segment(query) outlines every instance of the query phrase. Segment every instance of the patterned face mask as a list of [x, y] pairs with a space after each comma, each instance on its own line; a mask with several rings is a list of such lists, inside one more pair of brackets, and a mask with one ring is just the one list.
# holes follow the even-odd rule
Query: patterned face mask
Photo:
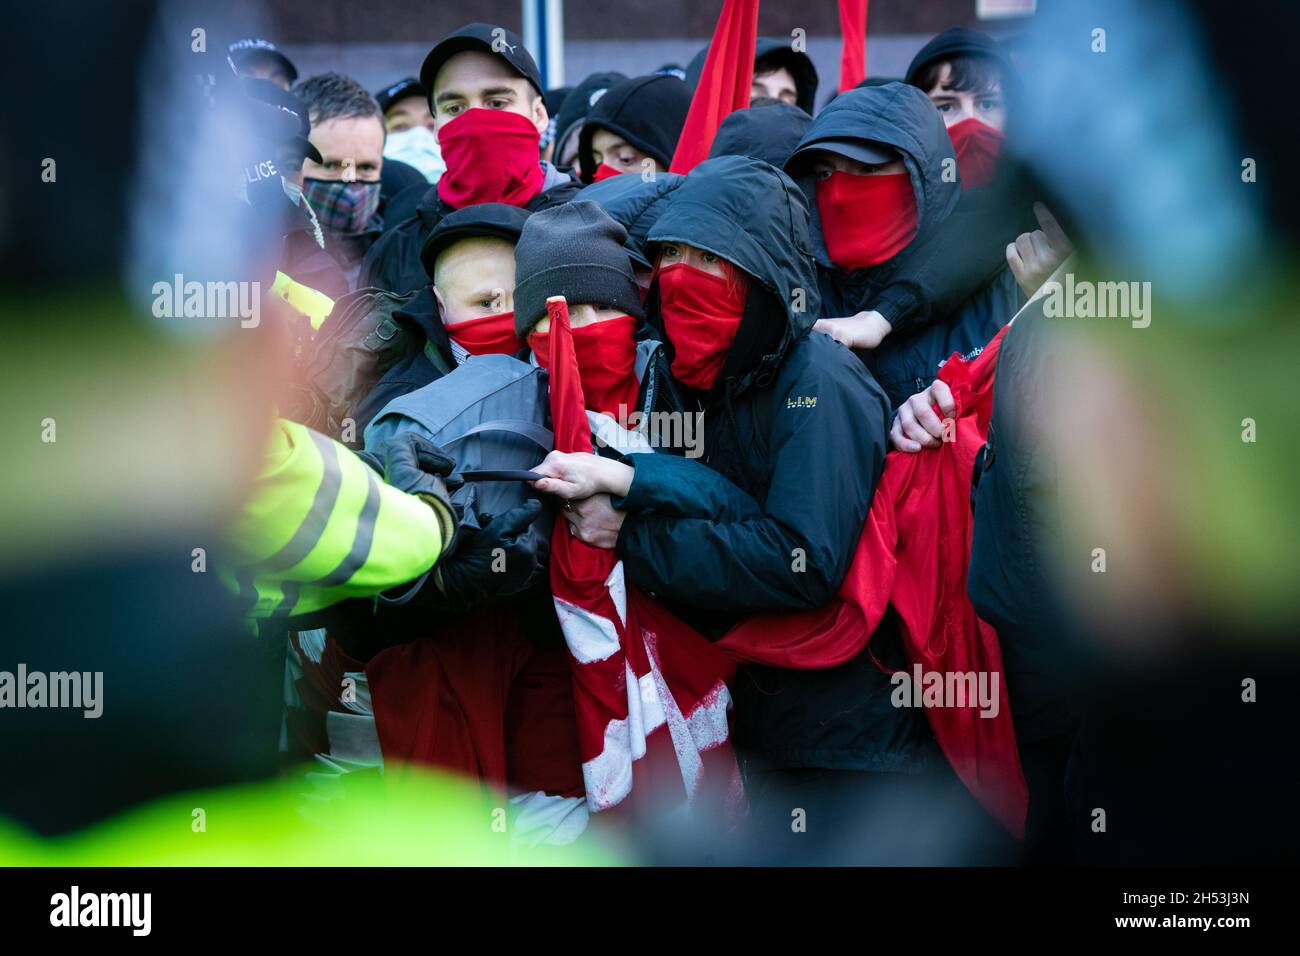
[[346, 234], [362, 232], [376, 213], [380, 197], [380, 182], [326, 180], [306, 178], [303, 184], [303, 192], [323, 226], [334, 231]]

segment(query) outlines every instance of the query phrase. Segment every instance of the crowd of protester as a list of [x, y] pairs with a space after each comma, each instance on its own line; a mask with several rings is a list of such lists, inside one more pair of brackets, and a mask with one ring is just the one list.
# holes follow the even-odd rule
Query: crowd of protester
[[[704, 162], [672, 172], [708, 53], [643, 77], [598, 72], [569, 88], [548, 89], [520, 38], [498, 26], [471, 23], [435, 43], [418, 72], [373, 93], [338, 72], [303, 78], [271, 41], [251, 37], [228, 48], [283, 189], [258, 200], [273, 242], [280, 321], [295, 337], [303, 402], [282, 407], [257, 493], [232, 530], [228, 577], [287, 677], [280, 749], [290, 758], [310, 757], [331, 777], [420, 762], [463, 773], [510, 797], [518, 839], [539, 845], [579, 841], [595, 816], [652, 829], [681, 810], [751, 837], [778, 859], [848, 859], [868, 845], [885, 860], [902, 833], [957, 832], [982, 859], [1065, 858], [1067, 822], [1063, 775], [1074, 723], [1065, 684], [1041, 646], [1053, 627], [1042, 608], [1051, 589], [1010, 557], [1024, 473], [998, 474], [991, 447], [981, 447], [972, 485], [955, 492], [978, 516], [956, 562], [930, 565], [945, 615], [970, 597], [997, 654], [985, 660], [1012, 743], [997, 780], [977, 782], [923, 708], [899, 706], [896, 676], [915, 664], [916, 626], [898, 600], [854, 624], [836, 653], [813, 654], [801, 628], [878, 574], [866, 538], [886, 494], [888, 456], [938, 456], [962, 413], [946, 363], [973, 364], [1073, 250], [1003, 139], [1014, 133], [1018, 68], [995, 38], [960, 27], [940, 33], [918, 52], [902, 78], [875, 77], [828, 96], [809, 57], [781, 39], [757, 40], [749, 105], [725, 115]], [[577, 440], [558, 404], [571, 360], [588, 420]], [[745, 627], [768, 621], [788, 649], [745, 651]], [[915, 491], [907, 508], [942, 512], [944, 490]], [[676, 441], [646, 430], [647, 423], [671, 423]]]

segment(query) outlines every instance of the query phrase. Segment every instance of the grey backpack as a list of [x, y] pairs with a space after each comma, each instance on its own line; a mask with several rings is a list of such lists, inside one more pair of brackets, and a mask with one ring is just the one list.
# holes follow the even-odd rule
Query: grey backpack
[[[374, 449], [382, 441], [410, 429], [436, 443], [457, 460], [453, 477], [469, 471], [527, 470], [539, 463], [553, 446], [553, 435], [545, 426], [548, 403], [546, 372], [510, 355], [476, 355], [446, 375], [389, 403], [364, 430], [365, 448]], [[459, 524], [479, 529], [493, 517], [540, 496], [522, 480], [468, 481], [451, 493], [452, 502], [463, 512]], [[545, 509], [528, 532], [548, 542], [552, 517]]]

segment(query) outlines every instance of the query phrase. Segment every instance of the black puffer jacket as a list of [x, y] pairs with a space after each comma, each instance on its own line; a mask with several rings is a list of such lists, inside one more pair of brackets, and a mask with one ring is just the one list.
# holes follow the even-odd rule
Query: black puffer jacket
[[1063, 563], [1057, 456], [1051, 437], [1054, 425], [1047, 414], [1051, 404], [1044, 394], [1060, 379], [1055, 373], [1062, 321], [1042, 315], [1041, 299], [1025, 311], [1006, 334], [999, 351], [991, 420], [986, 445], [976, 476], [974, 523], [966, 587], [976, 612], [997, 629], [1018, 742], [1025, 744], [1070, 732], [1076, 722], [1072, 698], [1078, 695], [1073, 679], [1082, 669], [1081, 641], [1066, 606], [1058, 574]]
[[[676, 191], [648, 236], [651, 243], [676, 240], [713, 252], [740, 267], [751, 278], [745, 312], [717, 384], [709, 394], [689, 393], [688, 411], [703, 410], [703, 457], [697, 461], [666, 454], [630, 456], [636, 474], [626, 498], [614, 504], [627, 512], [618, 545], [629, 581], [665, 600], [706, 633], [717, 634], [744, 615], [760, 611], [819, 607], [834, 595], [848, 567], [884, 464], [888, 407], [885, 396], [860, 363], [828, 337], [808, 331], [819, 314], [814, 261], [808, 243], [806, 202], [794, 183], [770, 165], [743, 157], [721, 157], [699, 165]], [[889, 704], [890, 682], [865, 653], [841, 667], [820, 671], [796, 671], [745, 666], [732, 687], [737, 701], [737, 741], [751, 758], [776, 766], [900, 770], [916, 768], [931, 741], [922, 716]], [[884, 661], [901, 664], [896, 633], [885, 627], [873, 637], [871, 647]], [[652, 286], [647, 306], [657, 312], [657, 287]]]
[[595, 202], [612, 218], [621, 224], [628, 233], [624, 246], [635, 265], [647, 269], [653, 266], [646, 249], [646, 238], [649, 231], [667, 206], [670, 195], [684, 180], [683, 176], [670, 173], [658, 173], [653, 179], [647, 180], [638, 175], [624, 175], [612, 177], [587, 187], [575, 198]]
[[[959, 180], [944, 181], [945, 159], [955, 169], [955, 154], [942, 118], [921, 90], [893, 82], [882, 86], [855, 89], [840, 95], [819, 114], [785, 168], [795, 175], [809, 199], [813, 218], [812, 243], [818, 260], [825, 315], [837, 316], [852, 315], [872, 302], [876, 293], [895, 278], [908, 250], [930, 240], [952, 213], [962, 196]], [[830, 262], [815, 201], [816, 179], [811, 170], [812, 157], [825, 141], [846, 139], [878, 142], [898, 150], [910, 178], [918, 209], [918, 232], [910, 245], [892, 259], [873, 267], [845, 272]], [[941, 364], [954, 353], [975, 355], [1023, 303], [1011, 273], [1004, 267], [971, 297], [925, 327], [888, 336], [878, 349], [860, 352], [895, 406], [933, 381]]]
[[727, 155], [739, 155], [761, 160], [781, 169], [806, 133], [812, 121], [811, 117], [799, 107], [784, 103], [733, 111], [724, 119], [717, 132], [710, 148], [709, 158]]

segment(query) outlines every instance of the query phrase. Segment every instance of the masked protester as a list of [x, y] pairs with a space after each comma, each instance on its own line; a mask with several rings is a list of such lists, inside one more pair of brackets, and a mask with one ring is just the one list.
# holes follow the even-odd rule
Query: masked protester
[[446, 167], [435, 135], [433, 117], [430, 110], [428, 92], [415, 77], [406, 77], [378, 92], [375, 97], [383, 111], [387, 133], [384, 150], [386, 167], [394, 161], [411, 166], [419, 172], [428, 183], [436, 183]]
[[371, 95], [353, 80], [334, 72], [312, 77], [298, 86], [296, 92], [308, 109], [311, 126], [311, 140], [322, 158], [319, 162], [310, 157], [303, 162], [302, 193], [323, 230], [326, 250], [343, 269], [350, 289], [357, 289], [363, 258], [382, 230], [382, 219], [379, 214], [385, 133], [380, 108]]
[[551, 150], [554, 162], [562, 167], [577, 167], [580, 135], [588, 115], [609, 89], [628, 78], [623, 74], [616, 72], [602, 72], [588, 75], [566, 96], [555, 117], [555, 132]]
[[589, 112], [580, 135], [578, 155], [582, 180], [589, 183], [625, 173], [654, 174], [667, 172], [691, 103], [691, 92], [684, 82], [672, 76], [652, 75], [626, 80], [610, 88]]
[[[888, 406], [884, 395], [859, 362], [829, 339], [810, 331], [819, 306], [805, 197], [791, 180], [768, 164], [740, 157], [722, 157], [701, 163], [675, 192], [649, 234], [658, 264], [647, 305], [658, 317], [674, 376], [687, 399], [683, 410], [703, 413], [703, 455], [697, 462], [674, 454], [629, 455], [620, 463], [592, 456], [553, 454], [538, 468], [549, 476], [537, 487], [573, 497], [611, 495], [607, 510], [586, 506], [580, 530], [584, 540], [618, 550], [630, 583], [657, 596], [698, 629], [714, 636], [754, 611], [819, 607], [835, 595], [856, 545], [884, 459]], [[745, 665], [731, 684], [736, 702], [735, 740], [745, 758], [751, 809], [763, 829], [765, 841], [790, 830], [788, 792], [803, 776], [852, 779], [860, 797], [889, 774], [901, 777], [924, 768], [936, 756], [923, 716], [890, 705], [890, 680], [865, 650], [858, 658], [830, 670], [800, 671]], [[870, 649], [887, 666], [902, 666], [898, 634], [890, 625], [871, 637]], [[807, 796], [828, 807], [834, 797], [811, 785]]]
[[450, 213], [434, 230], [421, 253], [428, 280], [407, 305], [393, 314], [398, 322], [419, 328], [425, 339], [422, 349], [392, 367], [350, 414], [361, 432], [390, 401], [435, 381], [462, 364], [472, 355], [521, 353], [525, 346], [516, 334], [512, 304], [515, 284], [514, 248], [529, 213], [524, 209], [491, 202]]
[[[877, 275], [872, 282], [845, 288], [841, 301], [828, 300], [828, 316], [818, 327], [853, 349], [875, 349], [889, 337], [902, 338], [945, 319], [955, 305], [974, 297], [1005, 264], [1010, 264], [1025, 294], [1031, 294], [1065, 256], [1043, 241], [1050, 254], [1040, 258], [1041, 269], [1022, 268], [1009, 248], [1019, 235], [1035, 233], [1040, 241], [1053, 235], [1035, 205], [1040, 192], [1026, 170], [1004, 146], [1003, 137], [1013, 126], [1017, 86], [1014, 69], [1001, 46], [987, 35], [959, 27], [936, 36], [917, 53], [906, 73], [906, 82], [924, 91], [943, 117], [954, 150], [955, 168], [944, 171], [946, 180], [959, 179], [963, 193], [949, 217], [923, 233], [895, 258], [887, 274]], [[886, 81], [873, 77], [861, 86], [883, 86]]]
[[[573, 176], [540, 159], [540, 136], [549, 123], [539, 70], [518, 36], [503, 28], [475, 22], [454, 32], [434, 47], [421, 66], [420, 83], [428, 90], [435, 133], [446, 169], [435, 185], [424, 188], [415, 202], [410, 188], [395, 198], [388, 217], [393, 227], [374, 245], [366, 259], [367, 283], [399, 294], [420, 288], [427, 280], [420, 259], [420, 250], [437, 223], [452, 211], [483, 203], [503, 203], [533, 211], [568, 200], [580, 188]], [[398, 222], [394, 217], [411, 209], [410, 215]]]
[[[847, 91], [820, 113], [785, 167], [802, 186], [814, 210], [812, 242], [819, 267], [820, 285], [829, 315], [847, 315], [895, 276], [900, 254], [933, 234], [953, 211], [962, 195], [958, 177], [944, 175], [957, 161], [939, 113], [916, 88], [896, 83]], [[873, 350], [858, 349], [895, 407], [933, 381], [940, 365], [954, 353], [974, 355], [1018, 309], [1024, 299], [1011, 273], [1004, 265], [971, 296], [915, 331], [892, 332]]]
[[667, 378], [663, 347], [655, 340], [636, 341], [645, 321], [642, 300], [625, 245], [626, 231], [593, 202], [578, 201], [535, 214], [526, 225], [516, 250], [515, 322], [517, 335], [526, 341], [536, 362], [544, 368], [549, 360], [549, 320], [545, 306], [546, 298], [562, 294], [568, 302], [574, 342], [584, 392], [596, 437], [616, 445], [621, 439], [604, 416], [627, 429], [635, 428], [657, 400], [664, 402], [677, 395]]
[[942, 116], [954, 148], [963, 188], [976, 189], [988, 186], [997, 175], [1007, 119], [1006, 88], [1011, 72], [1010, 63], [999, 44], [988, 35], [962, 28], [953, 28], [935, 37], [918, 52], [908, 69], [905, 81], [926, 93]]

